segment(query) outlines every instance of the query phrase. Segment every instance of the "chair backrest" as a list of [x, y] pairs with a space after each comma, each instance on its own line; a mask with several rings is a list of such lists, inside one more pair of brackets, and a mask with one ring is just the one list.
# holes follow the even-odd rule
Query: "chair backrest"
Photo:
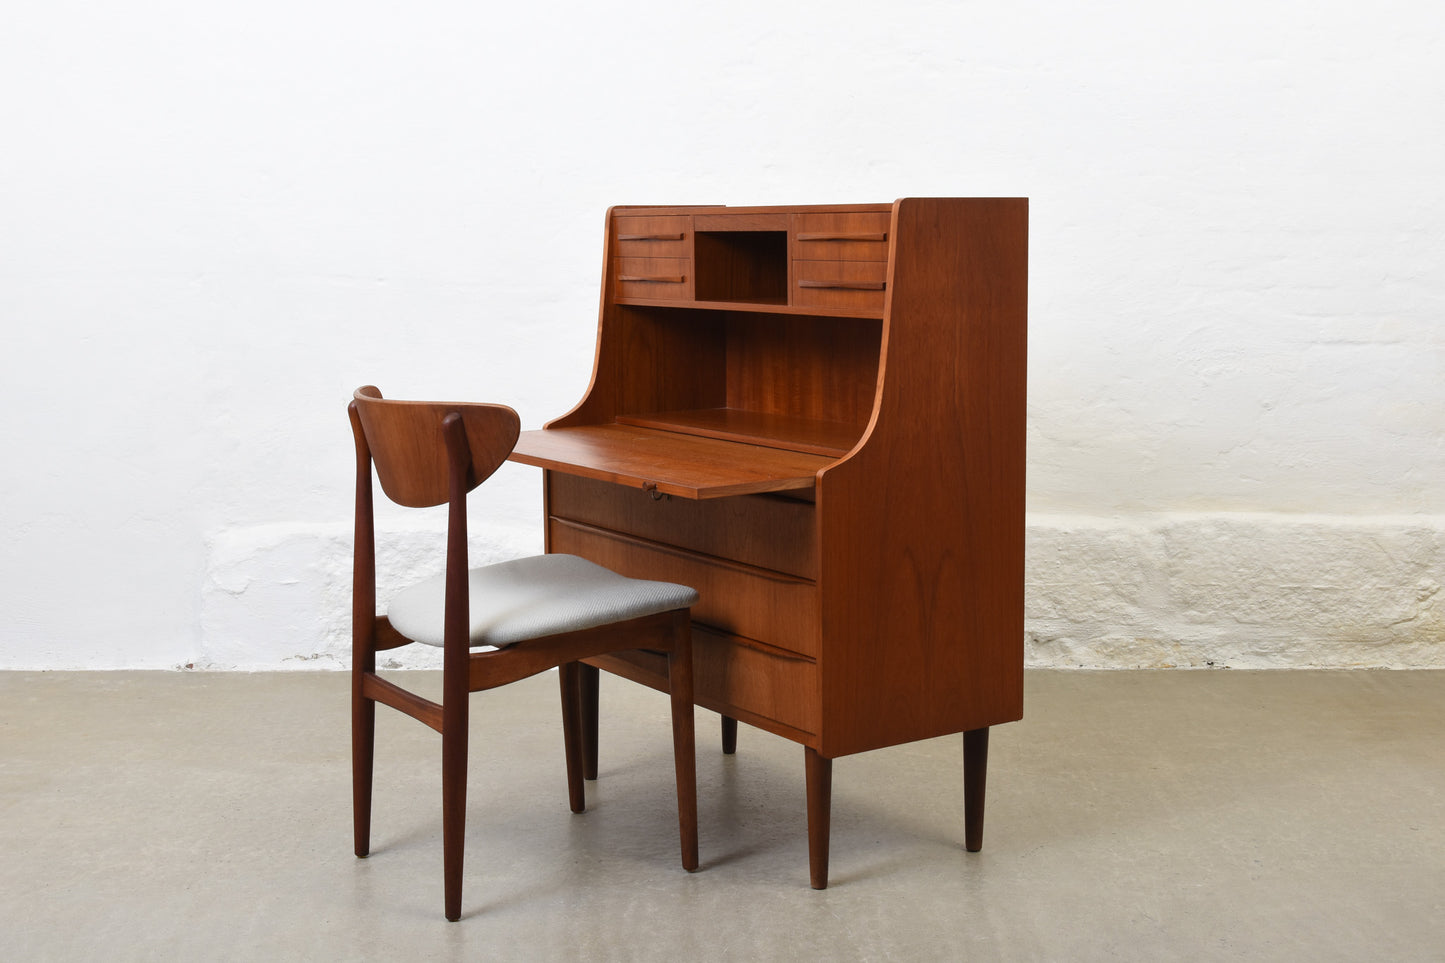
[[497, 470], [514, 448], [521, 428], [518, 414], [508, 406], [472, 403], [422, 402], [385, 399], [374, 385], [356, 389], [353, 403], [383, 491], [393, 501], [406, 507], [429, 507], [449, 501], [449, 454], [442, 423], [451, 413], [459, 415], [464, 426], [470, 458], [466, 487], [469, 492]]

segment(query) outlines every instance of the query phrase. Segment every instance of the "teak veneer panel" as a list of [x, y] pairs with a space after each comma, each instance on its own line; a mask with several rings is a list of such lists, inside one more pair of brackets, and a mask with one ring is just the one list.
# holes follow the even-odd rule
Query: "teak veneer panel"
[[818, 487], [824, 649], [822, 755], [829, 757], [1012, 721], [1022, 716], [1027, 267], [1027, 202], [1019, 199], [904, 199], [896, 210], [885, 363], [873, 426], [865, 442], [850, 458], [823, 472]]
[[[830, 442], [849, 450], [859, 440], [871, 416], [877, 388], [882, 328], [878, 322], [860, 319], [792, 317], [782, 324], [774, 315], [728, 314], [724, 327], [727, 407], [739, 411], [851, 426]], [[775, 426], [783, 438], [790, 427], [786, 423]]]

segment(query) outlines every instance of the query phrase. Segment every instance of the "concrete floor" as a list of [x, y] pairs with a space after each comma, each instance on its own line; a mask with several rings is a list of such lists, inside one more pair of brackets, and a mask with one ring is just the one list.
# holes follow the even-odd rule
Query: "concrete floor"
[[350, 844], [347, 678], [340, 674], [0, 673], [0, 956], [7, 960], [397, 959], [664, 960], [1445, 960], [1445, 672], [1031, 672], [1024, 721], [993, 730], [984, 852], [962, 851], [960, 740], [954, 737], [845, 758], [835, 762], [831, 888], [808, 888], [801, 748], [745, 726], [735, 758], [717, 751], [716, 716], [699, 710], [702, 871], [690, 876], [678, 867], [665, 701], [657, 693], [604, 677], [601, 781], [590, 785], [588, 814], [567, 812], [554, 675], [474, 697], [464, 920], [442, 921], [438, 739], [415, 721], [381, 713], [372, 858], [355, 860]]

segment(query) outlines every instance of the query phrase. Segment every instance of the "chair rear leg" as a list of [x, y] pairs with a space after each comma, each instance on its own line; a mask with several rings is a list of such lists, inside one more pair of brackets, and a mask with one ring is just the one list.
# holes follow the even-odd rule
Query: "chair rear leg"
[[721, 734], [722, 750], [724, 754], [732, 754], [736, 752], [738, 724], [737, 719], [727, 716], [721, 716]]
[[580, 724], [582, 744], [582, 766], [584, 779], [596, 781], [598, 773], [598, 743], [600, 671], [597, 667], [584, 663], [579, 663], [581, 702], [581, 713]]
[[685, 611], [680, 614], [679, 624], [668, 660], [681, 850], [682, 865], [690, 873], [698, 868], [697, 802], [692, 660], [689, 613]]
[[460, 919], [463, 870], [467, 768], [467, 721], [463, 712], [460, 724], [455, 726], [450, 719], [444, 722], [442, 737], [442, 781], [445, 915], [447, 920], [454, 921]]

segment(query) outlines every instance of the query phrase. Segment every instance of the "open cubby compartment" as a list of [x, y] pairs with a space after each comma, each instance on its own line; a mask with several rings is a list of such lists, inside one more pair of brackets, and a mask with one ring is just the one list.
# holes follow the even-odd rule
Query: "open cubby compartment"
[[621, 307], [636, 348], [645, 345], [657, 371], [688, 372], [686, 376], [652, 382], [645, 394], [633, 396], [617, 413], [616, 422], [815, 454], [841, 456], [856, 444], [870, 419], [876, 393], [882, 328], [876, 320], [678, 308]]
[[788, 239], [786, 230], [761, 231], [697, 231], [694, 238], [695, 299], [699, 301], [774, 304], [786, 304], [788, 299]]

